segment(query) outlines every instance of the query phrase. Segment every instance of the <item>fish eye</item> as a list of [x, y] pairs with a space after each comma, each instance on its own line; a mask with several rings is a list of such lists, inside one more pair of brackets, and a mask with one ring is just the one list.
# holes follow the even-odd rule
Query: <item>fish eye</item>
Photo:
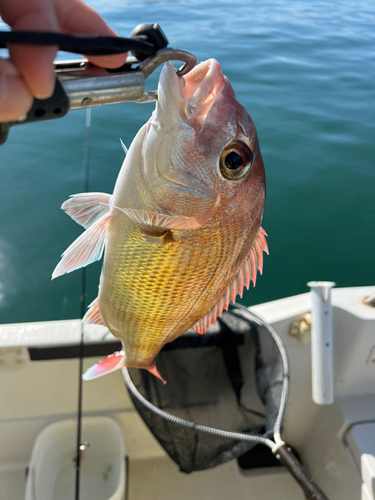
[[254, 154], [246, 143], [239, 140], [235, 140], [225, 147], [221, 153], [220, 162], [220, 170], [222, 174], [226, 179], [235, 181], [239, 180], [247, 174], [253, 164]]

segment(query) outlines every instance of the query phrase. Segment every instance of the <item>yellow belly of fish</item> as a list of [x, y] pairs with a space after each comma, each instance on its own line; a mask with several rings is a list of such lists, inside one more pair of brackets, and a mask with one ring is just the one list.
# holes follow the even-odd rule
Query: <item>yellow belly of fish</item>
[[[128, 366], [147, 367], [152, 361], [166, 342], [170, 342], [196, 323], [215, 302], [222, 292], [220, 285], [230, 270], [230, 264], [224, 252], [223, 238], [220, 231], [200, 230], [199, 237], [191, 231], [183, 236], [169, 232], [158, 238], [145, 235], [138, 226], [133, 225], [126, 233], [126, 237], [120, 237], [122, 232], [116, 231], [116, 236], [108, 238], [100, 290], [99, 300], [101, 314], [110, 331], [117, 337], [122, 339], [125, 347], [126, 362]], [[219, 276], [216, 269], [220, 269]]]

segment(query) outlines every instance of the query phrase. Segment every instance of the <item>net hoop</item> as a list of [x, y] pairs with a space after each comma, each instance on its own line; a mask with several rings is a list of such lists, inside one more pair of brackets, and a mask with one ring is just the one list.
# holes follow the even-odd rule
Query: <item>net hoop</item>
[[267, 329], [273, 339], [279, 350], [281, 357], [283, 369], [283, 379], [280, 400], [280, 404], [276, 420], [273, 429], [274, 442], [270, 439], [254, 435], [236, 432], [232, 432], [201, 425], [175, 416], [155, 406], [146, 399], [137, 389], [132, 381], [127, 368], [122, 368], [122, 374], [124, 382], [129, 390], [139, 402], [152, 412], [162, 418], [175, 424], [208, 434], [215, 435], [224, 438], [241, 441], [255, 442], [267, 446], [272, 450], [276, 449], [283, 444], [280, 434], [282, 422], [285, 411], [289, 388], [289, 365], [284, 343], [274, 328], [260, 317], [245, 307], [239, 304], [234, 304], [232, 307], [243, 314], [246, 318]]

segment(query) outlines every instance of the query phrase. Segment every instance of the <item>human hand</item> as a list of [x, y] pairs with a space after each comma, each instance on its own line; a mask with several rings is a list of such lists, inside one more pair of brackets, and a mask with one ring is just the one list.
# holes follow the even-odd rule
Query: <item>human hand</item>
[[[28, 112], [32, 105], [34, 97], [41, 99], [50, 97], [54, 91], [55, 79], [53, 61], [56, 55], [57, 47], [49, 47], [22, 45], [9, 45], [10, 60], [0, 59], [0, 122], [14, 121]], [[115, 33], [95, 11], [81, 0], [0, 0], [0, 16], [13, 30], [44, 31], [54, 31], [72, 34], [83, 33], [90, 34], [115, 35]], [[88, 58], [95, 65], [108, 68], [116, 68], [125, 63], [126, 53], [112, 56], [92, 56]]]

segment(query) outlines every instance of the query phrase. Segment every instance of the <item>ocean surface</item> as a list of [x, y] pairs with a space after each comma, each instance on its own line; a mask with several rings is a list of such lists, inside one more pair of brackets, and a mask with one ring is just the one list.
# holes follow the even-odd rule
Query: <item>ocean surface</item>
[[[158, 22], [170, 40], [170, 46], [186, 49], [202, 60], [213, 57], [217, 59], [231, 82], [238, 98], [252, 116], [257, 128], [267, 176], [267, 196], [263, 225], [269, 236], [270, 256], [265, 258], [264, 272], [256, 286], [245, 293], [243, 302], [248, 305], [306, 292], [308, 280], [333, 280], [341, 287], [375, 284], [374, 261], [375, 239], [375, 3], [368, 0], [312, 0], [156, 1], [114, 1], [94, 0], [89, 2], [121, 36], [128, 36], [135, 26], [144, 22]], [[65, 118], [51, 122], [13, 127], [7, 142], [0, 149], [0, 323], [78, 318], [80, 313], [80, 270], [51, 282], [51, 274], [61, 254], [80, 233], [80, 227], [59, 209], [70, 194], [82, 192], [85, 142], [85, 111], [73, 111]], [[154, 104], [124, 104], [92, 110], [91, 135], [89, 158], [90, 172], [89, 191], [112, 192], [123, 158], [119, 137], [128, 145], [153, 110]], [[87, 304], [96, 297], [101, 263], [87, 267]], [[156, 75], [146, 84], [149, 90], [156, 88]], [[68, 54], [61, 54], [59, 59], [70, 58]]]

